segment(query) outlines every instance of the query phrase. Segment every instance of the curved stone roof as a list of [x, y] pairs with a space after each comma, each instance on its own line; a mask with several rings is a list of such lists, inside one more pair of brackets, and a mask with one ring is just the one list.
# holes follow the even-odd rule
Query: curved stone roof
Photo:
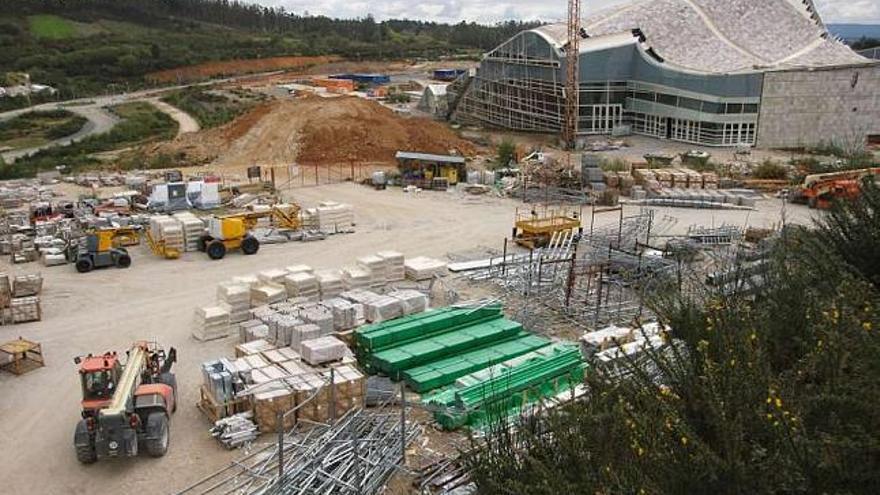
[[[582, 20], [582, 27], [590, 37], [602, 37], [640, 29], [646, 38], [645, 45], [652, 48], [671, 67], [707, 73], [731, 73], [801, 67], [815, 67], [854, 64], [870, 62], [827, 33], [810, 0], [639, 0], [632, 3], [599, 12]], [[565, 24], [553, 24], [534, 29], [561, 49], [567, 41]], [[594, 50], [587, 45], [582, 50]]]

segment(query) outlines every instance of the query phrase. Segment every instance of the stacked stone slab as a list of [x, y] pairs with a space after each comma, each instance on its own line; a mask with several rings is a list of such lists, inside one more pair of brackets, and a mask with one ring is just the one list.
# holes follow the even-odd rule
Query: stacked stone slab
[[244, 284], [238, 284], [230, 282], [226, 282], [218, 285], [217, 294], [217, 302], [227, 307], [230, 314], [230, 323], [239, 323], [248, 320], [250, 316], [249, 312], [250, 308], [250, 288]]
[[293, 329], [290, 347], [302, 354], [302, 343], [323, 337], [325, 334], [318, 325], [308, 323], [306, 324], [299, 325]]
[[194, 338], [201, 341], [211, 340], [228, 337], [230, 329], [230, 314], [228, 310], [220, 306], [209, 306], [207, 307], [197, 308], [195, 316], [195, 327], [193, 333]]
[[186, 250], [184, 230], [180, 222], [174, 218], [169, 216], [154, 216], [150, 218], [150, 233], [154, 240], [158, 242], [164, 241], [166, 247], [176, 249], [182, 253]]
[[338, 271], [333, 270], [329, 271], [317, 272], [317, 277], [319, 285], [321, 299], [327, 299], [335, 297], [345, 291], [341, 273]]
[[324, 302], [324, 305], [330, 309], [333, 315], [334, 331], [344, 331], [352, 329], [363, 323], [363, 306], [340, 298], [335, 298]]
[[238, 325], [240, 342], [245, 343], [260, 339], [268, 339], [269, 327], [259, 319], [249, 319], [249, 320], [242, 322]]
[[342, 269], [342, 277], [344, 289], [348, 291], [359, 289], [366, 289], [371, 287], [372, 283], [372, 276], [369, 270], [363, 267], [357, 266], [350, 266]]
[[267, 284], [280, 285], [284, 285], [284, 281], [285, 277], [290, 273], [283, 269], [269, 269], [261, 272], [257, 274], [258, 279], [262, 282]]
[[333, 336], [328, 336], [302, 342], [300, 354], [302, 355], [303, 360], [313, 365], [319, 365], [340, 360], [346, 355], [347, 346], [343, 342]]
[[287, 297], [286, 291], [283, 285], [268, 284], [264, 283], [250, 289], [251, 302], [251, 307], [257, 307], [272, 304], [284, 301]]
[[317, 219], [317, 226], [320, 231], [330, 234], [353, 232], [354, 218], [353, 206], [334, 202], [322, 202], [315, 210], [315, 215]]
[[403, 254], [395, 251], [381, 251], [375, 255], [384, 260], [386, 269], [385, 276], [386, 282], [390, 283], [402, 281], [405, 279], [405, 259]]
[[289, 274], [302, 273], [315, 273], [312, 267], [308, 265], [302, 264], [298, 264], [296, 265], [292, 265], [284, 268]]
[[399, 300], [401, 303], [402, 314], [405, 316], [426, 311], [429, 303], [427, 295], [419, 291], [410, 289], [402, 290], [393, 291], [387, 294], [390, 297]]
[[405, 260], [405, 268], [406, 278], [415, 281], [429, 280], [437, 276], [445, 276], [447, 273], [447, 264], [442, 261], [426, 257], [417, 257]]
[[318, 279], [314, 274], [307, 272], [298, 272], [289, 274], [284, 277], [284, 283], [288, 296], [292, 298], [301, 298], [310, 301], [316, 301], [320, 299], [320, 288]]
[[186, 211], [173, 214], [173, 218], [179, 222], [183, 232], [185, 251], [190, 252], [197, 251], [199, 239], [205, 234], [205, 225], [203, 221], [190, 212]]
[[385, 286], [388, 281], [387, 276], [387, 263], [385, 259], [376, 255], [359, 257], [356, 261], [359, 266], [365, 268], [370, 274], [370, 287], [374, 289], [380, 289]]

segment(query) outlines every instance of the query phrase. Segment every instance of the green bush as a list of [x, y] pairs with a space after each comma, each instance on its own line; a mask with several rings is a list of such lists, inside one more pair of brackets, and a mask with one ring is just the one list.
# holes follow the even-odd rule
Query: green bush
[[508, 167], [511, 162], [515, 160], [516, 150], [516, 145], [510, 138], [505, 138], [496, 147], [496, 165], [501, 168]]
[[784, 180], [788, 178], [789, 171], [786, 166], [778, 162], [767, 159], [753, 170], [752, 175], [755, 179], [770, 180]]
[[547, 412], [542, 419], [523, 420], [516, 429], [498, 427], [464, 457], [481, 494], [701, 494], [705, 493], [762, 495], [830, 493], [874, 495], [880, 485], [880, 326], [880, 273], [876, 253], [880, 245], [880, 189], [869, 184], [860, 200], [835, 205], [829, 215], [811, 228], [791, 228], [778, 238], [766, 256], [766, 269], [758, 293], [726, 292], [699, 283], [680, 293], [675, 277], [646, 294], [646, 302], [672, 329], [680, 343], [664, 351], [650, 350], [638, 360], [624, 359], [620, 362], [621, 379], [612, 369], [599, 366], [589, 369], [583, 398]]
[[605, 157], [600, 161], [600, 167], [603, 171], [608, 172], [626, 172], [630, 171], [631, 167], [630, 163], [626, 160], [622, 158], [618, 157], [611, 158]]

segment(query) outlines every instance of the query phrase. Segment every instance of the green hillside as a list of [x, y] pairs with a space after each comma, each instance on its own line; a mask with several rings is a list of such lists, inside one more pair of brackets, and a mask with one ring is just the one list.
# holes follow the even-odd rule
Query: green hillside
[[[469, 24], [446, 25], [405, 20], [377, 22], [370, 17], [350, 20], [300, 16], [273, 9], [223, 0], [16, 0], [0, 4], [0, 75], [11, 72], [29, 72], [32, 81], [56, 86], [61, 91], [57, 98], [66, 99], [140, 88], [146, 85], [145, 75], [152, 72], [211, 61], [288, 56], [337, 55], [352, 59], [391, 59], [448, 56], [474, 56], [493, 47], [527, 25], [512, 23], [496, 26]], [[0, 99], [0, 111], [25, 104], [23, 100]]]

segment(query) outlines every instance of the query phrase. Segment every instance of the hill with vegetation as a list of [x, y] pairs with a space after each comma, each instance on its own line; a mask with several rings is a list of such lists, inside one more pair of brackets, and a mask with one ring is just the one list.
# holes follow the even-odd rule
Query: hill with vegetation
[[[468, 23], [451, 25], [405, 20], [376, 21], [371, 17], [343, 20], [287, 13], [283, 10], [224, 0], [17, 0], [0, 4], [0, 74], [29, 73], [32, 82], [52, 85], [60, 90], [56, 98], [66, 99], [140, 88], [150, 84], [144, 76], [151, 73], [206, 62], [237, 59], [263, 59], [268, 57], [334, 55], [356, 60], [376, 59], [429, 58], [445, 56], [474, 56], [497, 45], [513, 34], [532, 25], [513, 22], [490, 26]], [[0, 109], [24, 105], [23, 101], [0, 99]]]

